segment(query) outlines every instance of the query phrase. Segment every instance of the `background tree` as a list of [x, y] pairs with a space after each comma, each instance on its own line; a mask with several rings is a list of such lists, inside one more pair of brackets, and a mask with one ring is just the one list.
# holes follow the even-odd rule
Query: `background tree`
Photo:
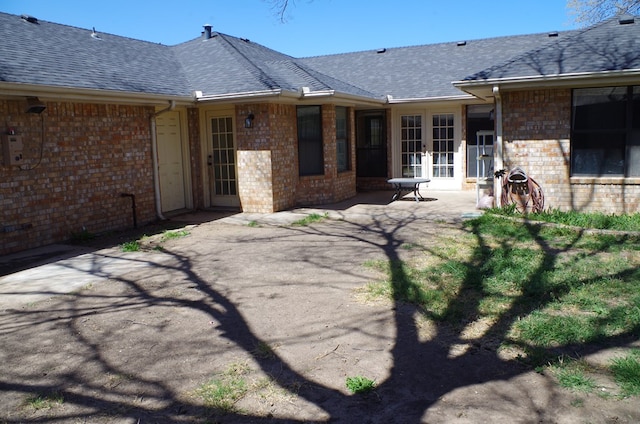
[[628, 13], [636, 15], [640, 12], [640, 0], [567, 0], [567, 6], [570, 12], [574, 17], [575, 22], [585, 24], [591, 24], [599, 22], [603, 20], [621, 13]]
[[286, 12], [289, 7], [295, 5], [295, 0], [264, 0], [271, 4], [272, 8], [274, 12], [279, 18], [282, 22], [286, 21]]

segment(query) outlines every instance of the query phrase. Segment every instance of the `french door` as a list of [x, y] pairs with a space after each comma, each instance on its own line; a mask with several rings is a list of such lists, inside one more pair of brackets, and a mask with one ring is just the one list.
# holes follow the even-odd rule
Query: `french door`
[[237, 184], [236, 153], [233, 120], [232, 116], [209, 116], [209, 122], [210, 126], [209, 130], [210, 134], [209, 154], [207, 159], [209, 171], [211, 202], [212, 206], [224, 206], [235, 207], [239, 206], [239, 200]]
[[[432, 179], [428, 187], [436, 189], [461, 189], [461, 184], [459, 151], [460, 143], [458, 133], [456, 113], [432, 113], [428, 114], [417, 113], [400, 115], [400, 161], [402, 177], [411, 178], [421, 177]], [[428, 116], [428, 120], [425, 120], [424, 116]]]

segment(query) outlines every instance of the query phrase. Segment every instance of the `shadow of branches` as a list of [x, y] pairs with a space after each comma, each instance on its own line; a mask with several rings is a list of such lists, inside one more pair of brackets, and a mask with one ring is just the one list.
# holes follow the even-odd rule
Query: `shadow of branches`
[[[501, 271], [492, 260], [496, 254], [517, 254], [517, 237], [488, 240], [475, 222], [463, 228], [461, 222], [430, 221], [418, 207], [398, 213], [385, 213], [365, 222], [331, 220], [305, 227], [230, 228], [214, 223], [207, 224], [187, 238], [168, 243], [152, 260], [145, 252], [118, 258], [131, 262], [133, 272], [118, 274], [96, 262], [90, 272], [107, 280], [77, 292], [1, 315], [0, 330], [5, 341], [0, 389], [14, 412], [2, 416], [3, 422], [73, 422], [102, 420], [106, 422], [222, 422], [226, 423], [307, 422], [416, 423], [467, 417], [507, 421], [517, 414], [526, 422], [539, 422], [564, 413], [560, 397], [550, 380], [541, 377], [533, 387], [519, 380], [532, 369], [520, 361], [500, 356], [497, 347], [510, 339], [509, 332], [517, 320], [545, 306], [564, 293], [539, 290], [550, 271], [557, 268], [559, 255], [575, 248], [582, 234], [559, 248], [548, 245], [536, 225], [525, 225], [542, 255], [535, 270], [522, 278], [522, 291], [485, 329], [470, 336], [467, 331], [481, 314], [481, 302], [490, 296], [484, 282]], [[460, 290], [437, 315], [412, 303], [418, 289], [403, 264], [410, 255], [450, 260], [439, 244], [446, 238], [468, 244], [468, 259], [455, 261], [463, 277]], [[250, 363], [279, 395], [264, 402], [257, 398], [252, 408], [223, 411], [204, 405], [193, 390], [221, 370], [221, 365], [241, 360]], [[372, 306], [355, 300], [354, 290], [377, 277], [361, 265], [368, 260], [386, 261], [389, 265], [392, 304]], [[377, 387], [373, 396], [351, 396], [343, 387], [346, 374], [376, 372]], [[65, 399], [61, 407], [29, 413], [23, 398], [54, 393]], [[594, 352], [611, 344], [622, 344], [640, 331], [637, 327], [626, 333], [571, 347], [572, 351]], [[561, 345], [538, 353], [556, 355]], [[261, 353], [258, 346], [270, 346], [269, 356]], [[465, 404], [456, 394], [464, 390]]]

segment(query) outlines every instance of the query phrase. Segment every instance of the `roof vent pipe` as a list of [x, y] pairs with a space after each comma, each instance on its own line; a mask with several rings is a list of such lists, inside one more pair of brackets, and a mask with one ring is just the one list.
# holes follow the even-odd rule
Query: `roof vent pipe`
[[626, 13], [620, 16], [618, 21], [620, 25], [626, 25], [635, 23], [635, 19], [634, 16]]
[[211, 38], [212, 36], [212, 25], [208, 24], [206, 24], [202, 27], [204, 27], [204, 39], [206, 40]]

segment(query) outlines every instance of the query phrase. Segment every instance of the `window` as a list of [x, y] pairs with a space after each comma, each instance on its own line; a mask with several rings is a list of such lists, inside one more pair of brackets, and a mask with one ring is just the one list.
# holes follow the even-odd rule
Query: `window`
[[349, 151], [350, 147], [349, 139], [348, 110], [346, 107], [336, 107], [336, 137], [337, 159], [337, 169], [339, 173], [350, 169]]
[[575, 89], [573, 93], [571, 151], [571, 172], [573, 176], [640, 176], [640, 86], [633, 87], [610, 87]]
[[321, 106], [297, 106], [297, 113], [298, 150], [299, 162], [299, 173], [301, 176], [308, 175], [322, 175], [324, 171], [322, 129]]

